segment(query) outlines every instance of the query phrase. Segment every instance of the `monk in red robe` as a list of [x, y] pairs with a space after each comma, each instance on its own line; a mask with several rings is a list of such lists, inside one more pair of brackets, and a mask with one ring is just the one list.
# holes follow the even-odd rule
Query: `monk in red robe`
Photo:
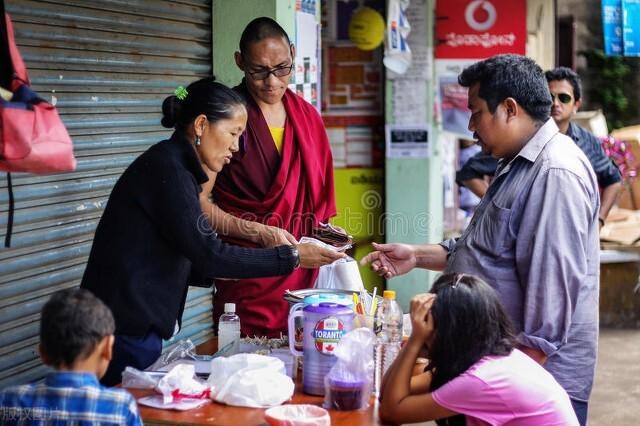
[[[240, 40], [240, 52], [236, 52], [236, 63], [245, 74], [243, 81], [236, 89], [244, 95], [248, 103], [248, 123], [240, 151], [234, 154], [230, 164], [209, 181], [215, 180], [211, 200], [201, 199], [202, 208], [209, 216], [220, 237], [227, 241], [248, 246], [269, 246], [294, 243], [303, 236], [311, 235], [312, 228], [336, 215], [332, 161], [327, 135], [321, 117], [315, 108], [287, 88], [294, 65], [295, 49], [284, 30], [272, 18], [256, 18], [245, 29]], [[223, 312], [224, 303], [235, 302], [243, 335], [278, 336], [287, 329], [288, 305], [283, 299], [284, 291], [311, 288], [317, 276], [317, 269], [296, 269], [290, 276], [227, 281], [217, 279], [213, 315], [215, 323]], [[208, 194], [207, 187], [202, 194]]]

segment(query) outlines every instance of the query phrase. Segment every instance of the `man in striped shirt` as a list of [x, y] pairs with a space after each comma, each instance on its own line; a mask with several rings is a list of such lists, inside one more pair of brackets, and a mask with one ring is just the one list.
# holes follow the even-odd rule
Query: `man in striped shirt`
[[[601, 206], [599, 212], [599, 226], [602, 227], [622, 187], [620, 172], [614, 162], [607, 157], [597, 137], [587, 130], [570, 121], [581, 105], [581, 84], [579, 76], [571, 69], [564, 67], [560, 67], [544, 72], [553, 101], [551, 112], [551, 116], [562, 133], [570, 137], [585, 154], [594, 170], [601, 190]], [[469, 159], [456, 174], [457, 183], [471, 189], [479, 198], [484, 195], [488, 187], [488, 183], [483, 176], [494, 176], [497, 166], [497, 160], [488, 154], [481, 152]]]
[[561, 132], [572, 138], [578, 147], [585, 153], [595, 172], [601, 192], [601, 206], [599, 212], [599, 222], [602, 226], [622, 187], [620, 172], [611, 159], [607, 157], [597, 137], [585, 129], [571, 122], [571, 119], [581, 105], [581, 86], [580, 77], [572, 70], [566, 67], [560, 67], [546, 71], [545, 75], [553, 101], [551, 115]]
[[56, 370], [48, 374], [43, 383], [9, 387], [0, 392], [0, 425], [83, 424], [122, 425], [142, 425], [135, 399], [123, 389], [111, 389], [100, 386], [98, 378], [104, 374], [111, 359], [115, 325], [113, 317], [109, 309], [86, 289], [71, 289], [54, 294], [43, 308], [40, 331], [40, 352], [43, 362]]

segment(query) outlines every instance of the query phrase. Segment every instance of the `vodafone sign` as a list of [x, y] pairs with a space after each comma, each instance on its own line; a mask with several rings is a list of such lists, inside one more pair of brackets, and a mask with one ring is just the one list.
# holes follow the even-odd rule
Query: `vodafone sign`
[[459, 59], [464, 58], [481, 59], [502, 53], [511, 53], [524, 54], [526, 39], [526, 0], [436, 0], [436, 35], [437, 43], [434, 57], [442, 59]]

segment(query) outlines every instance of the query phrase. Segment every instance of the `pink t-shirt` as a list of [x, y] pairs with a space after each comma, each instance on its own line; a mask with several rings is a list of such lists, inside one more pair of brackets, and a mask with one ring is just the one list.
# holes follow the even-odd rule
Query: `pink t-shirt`
[[466, 415], [467, 425], [552, 426], [579, 425], [567, 394], [564, 390], [548, 372], [524, 353], [516, 349], [509, 356], [492, 356], [484, 357], [465, 372], [444, 385], [431, 394], [437, 404], [450, 410]]

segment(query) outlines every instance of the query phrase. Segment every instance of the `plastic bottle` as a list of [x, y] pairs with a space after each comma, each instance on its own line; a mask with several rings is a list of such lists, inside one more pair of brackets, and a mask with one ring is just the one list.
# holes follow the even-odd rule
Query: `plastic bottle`
[[379, 393], [382, 378], [397, 356], [401, 348], [403, 331], [403, 312], [396, 300], [396, 296], [395, 291], [389, 290], [385, 290], [383, 294], [383, 301], [379, 306], [376, 312], [375, 319], [375, 330], [377, 339], [374, 356], [375, 361], [374, 384], [376, 393]]
[[220, 316], [218, 327], [218, 348], [222, 349], [227, 345], [233, 342], [233, 344], [229, 349], [225, 351], [225, 356], [233, 355], [239, 352], [240, 334], [240, 318], [235, 312], [235, 303], [225, 303], [224, 308], [225, 313]]

